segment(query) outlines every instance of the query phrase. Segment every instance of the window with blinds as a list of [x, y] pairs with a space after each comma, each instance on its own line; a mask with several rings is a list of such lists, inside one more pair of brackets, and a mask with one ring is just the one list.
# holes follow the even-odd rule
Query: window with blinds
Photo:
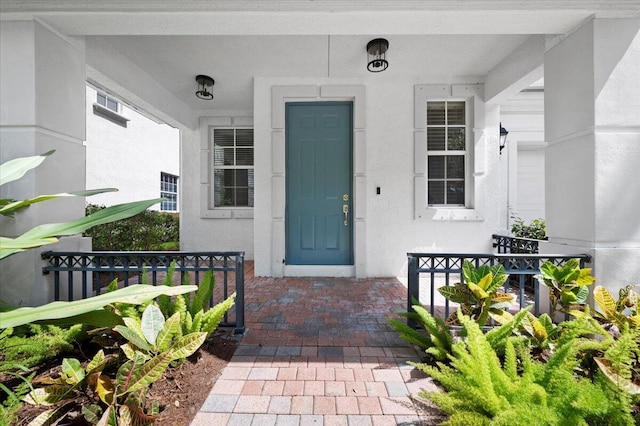
[[466, 114], [466, 103], [462, 101], [427, 101], [427, 198], [429, 206], [465, 206], [465, 186], [467, 151], [466, 137], [467, 133]]
[[166, 198], [166, 200], [161, 202], [161, 211], [177, 211], [178, 207], [177, 202], [178, 185], [177, 187], [178, 176], [162, 172], [161, 173], [161, 191], [160, 195], [162, 198]]
[[254, 162], [253, 129], [225, 128], [214, 128], [213, 133], [213, 157], [214, 207], [254, 207]]

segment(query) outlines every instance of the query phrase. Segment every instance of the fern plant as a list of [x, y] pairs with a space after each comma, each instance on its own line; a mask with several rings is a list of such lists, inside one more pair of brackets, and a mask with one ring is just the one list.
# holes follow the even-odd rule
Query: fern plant
[[514, 345], [514, 339], [506, 339], [504, 363], [498, 356], [476, 322], [469, 317], [458, 313], [458, 319], [467, 332], [467, 339], [454, 344], [450, 365], [440, 362], [434, 366], [416, 363], [412, 364], [440, 382], [447, 392], [421, 392], [420, 395], [433, 401], [450, 416], [444, 425], [522, 425], [574, 425], [605, 424], [634, 425], [628, 404], [625, 408], [619, 402], [619, 390], [605, 387], [600, 383], [576, 377], [573, 371], [578, 362], [576, 356], [577, 351], [572, 340], [558, 347], [546, 364], [533, 360], [526, 345]]
[[396, 319], [390, 318], [388, 321], [391, 327], [399, 333], [399, 337], [406, 342], [417, 346], [425, 352], [438, 360], [446, 360], [451, 351], [453, 343], [453, 339], [449, 330], [444, 321], [440, 318], [433, 316], [419, 304], [414, 302], [413, 309], [415, 313], [398, 313], [398, 316], [407, 317], [415, 321], [424, 331], [424, 333], [414, 329], [403, 322]]
[[[446, 286], [438, 288], [439, 292], [450, 301], [460, 304], [460, 309], [463, 314], [470, 316], [481, 326], [485, 325], [490, 316], [501, 316], [511, 305], [515, 297], [497, 290], [506, 282], [508, 277], [502, 265], [494, 265], [490, 267], [484, 264], [476, 268], [471, 262], [464, 260], [462, 270], [465, 283], [457, 283], [452, 286]], [[454, 312], [447, 320], [448, 323], [456, 323], [456, 317]]]

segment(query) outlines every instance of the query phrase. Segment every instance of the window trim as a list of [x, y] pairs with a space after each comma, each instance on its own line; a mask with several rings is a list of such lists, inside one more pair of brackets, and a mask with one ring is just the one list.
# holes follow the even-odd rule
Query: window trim
[[[216, 116], [214, 117], [200, 117], [200, 217], [204, 219], [252, 219], [254, 216], [254, 207], [215, 207], [213, 196], [214, 187], [213, 170], [213, 142], [211, 137], [215, 128], [254, 128], [252, 116]], [[255, 152], [255, 132], [254, 134], [254, 154]], [[254, 158], [254, 171], [255, 169], [255, 156]]]
[[[168, 202], [163, 200], [160, 204], [160, 211], [165, 212], [179, 212], [179, 200], [178, 196], [179, 188], [178, 179], [179, 181], [179, 176], [169, 173], [161, 171], [160, 182], [160, 198], [164, 197], [163, 193], [164, 194], [174, 194], [175, 198], [176, 208], [172, 210], [163, 208], [163, 204]], [[176, 187], [175, 192], [166, 190], [164, 190], [162, 185], [166, 181], [163, 179], [165, 176], [175, 178], [175, 183]]]
[[[479, 201], [478, 177], [484, 175], [483, 166], [479, 161], [478, 151], [482, 132], [476, 132], [476, 128], [483, 128], [484, 114], [485, 107], [482, 98], [484, 91], [484, 84], [471, 84], [467, 85], [414, 85], [414, 220], [462, 221], [484, 221], [484, 216]], [[426, 138], [427, 132], [426, 120], [427, 110], [427, 102], [444, 100], [449, 101], [465, 101], [466, 139], [465, 190], [465, 206], [441, 205], [428, 205], [427, 192], [428, 180], [427, 159], [428, 155]]]

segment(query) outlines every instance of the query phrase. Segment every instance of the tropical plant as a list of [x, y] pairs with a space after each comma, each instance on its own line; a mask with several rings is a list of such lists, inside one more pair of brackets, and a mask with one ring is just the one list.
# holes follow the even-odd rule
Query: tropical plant
[[578, 308], [582, 305], [585, 305], [589, 292], [587, 287], [595, 282], [596, 279], [591, 275], [591, 268], [580, 268], [578, 259], [570, 259], [559, 267], [548, 261], [542, 264], [540, 268], [540, 274], [535, 277], [543, 284], [549, 288], [549, 294], [552, 319], [557, 311], [568, 313], [570, 310]]
[[[31, 392], [25, 401], [34, 404], [59, 404], [56, 409], [47, 410], [38, 417], [36, 424], [44, 421], [53, 422], [66, 415], [68, 410], [72, 410], [71, 403], [80, 395], [89, 395], [93, 397], [92, 403], [82, 407], [82, 412], [88, 422], [109, 425], [131, 424], [140, 425], [153, 424], [160, 409], [157, 404], [145, 399], [149, 386], [160, 378], [172, 361], [183, 360], [195, 352], [202, 344], [207, 337], [207, 332], [194, 332], [182, 336], [180, 324], [180, 314], [176, 313], [166, 320], [158, 307], [153, 304], [148, 304], [142, 314], [141, 319], [128, 317], [123, 318], [124, 325], [117, 325], [112, 329], [128, 341], [119, 347], [128, 360], [120, 365], [114, 378], [107, 373], [106, 368], [110, 362], [102, 350], [97, 353], [86, 368], [82, 368], [78, 359], [63, 359], [61, 376], [46, 383], [48, 385]], [[117, 358], [110, 363], [118, 364]], [[60, 406], [69, 408], [61, 411]]]
[[572, 425], [605, 424], [628, 425], [634, 424], [629, 405], [619, 389], [602, 381], [593, 382], [585, 378], [577, 378], [574, 374], [574, 368], [577, 364], [577, 350], [572, 340], [558, 347], [546, 364], [533, 360], [526, 345], [514, 345], [514, 339], [507, 339], [505, 346], [504, 362], [502, 362], [476, 322], [469, 317], [458, 313], [458, 319], [466, 331], [467, 339], [454, 344], [450, 366], [440, 361], [435, 366], [417, 363], [412, 364], [437, 380], [443, 385], [447, 392], [421, 392], [420, 395], [433, 401], [450, 416], [444, 425], [519, 425], [525, 423], [531, 425]]
[[[499, 264], [491, 266], [483, 265], [476, 268], [470, 261], [464, 261], [462, 268], [464, 283], [457, 283], [452, 286], [439, 287], [438, 291], [446, 298], [451, 301], [460, 304], [460, 309], [463, 314], [471, 316], [480, 326], [484, 326], [491, 316], [499, 316], [504, 314], [514, 300], [514, 296], [498, 291], [508, 278], [503, 266]], [[446, 321], [451, 324], [456, 322], [455, 312]]]
[[0, 316], [0, 329], [22, 325], [39, 321], [49, 323], [79, 323], [110, 327], [122, 323], [120, 317], [109, 310], [103, 308], [111, 303], [143, 304], [160, 295], [172, 296], [195, 291], [198, 287], [194, 285], [187, 285], [176, 287], [156, 286], [141, 284], [136, 284], [86, 299], [67, 302], [63, 301], [53, 302], [37, 307], [24, 307], [3, 312]]
[[638, 293], [633, 290], [635, 286], [629, 285], [619, 290], [618, 300], [616, 301], [608, 290], [601, 286], [596, 286], [593, 291], [593, 297], [599, 309], [592, 312], [593, 316], [602, 323], [606, 325], [614, 335], [622, 330], [627, 326], [631, 328], [640, 328], [640, 314], [638, 311]]
[[[34, 227], [16, 238], [0, 236], [0, 259], [28, 249], [58, 242], [58, 237], [78, 234], [94, 226], [133, 216], [162, 201], [162, 199], [149, 200], [117, 205], [104, 209], [85, 217], [70, 222], [45, 224]], [[41, 155], [14, 159], [0, 165], [0, 186], [24, 177], [25, 173], [41, 164], [54, 151], [50, 151]], [[117, 191], [112, 188], [103, 189], [38, 196], [34, 198], [25, 200], [0, 199], [0, 214], [11, 217], [17, 212], [35, 203], [66, 196], [88, 196], [110, 191]]]

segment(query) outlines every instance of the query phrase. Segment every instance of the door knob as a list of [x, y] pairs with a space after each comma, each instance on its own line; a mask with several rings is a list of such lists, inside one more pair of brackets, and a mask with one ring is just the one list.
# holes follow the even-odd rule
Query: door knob
[[348, 226], [348, 220], [349, 206], [348, 204], [344, 204], [343, 206], [344, 222], [344, 226]]

